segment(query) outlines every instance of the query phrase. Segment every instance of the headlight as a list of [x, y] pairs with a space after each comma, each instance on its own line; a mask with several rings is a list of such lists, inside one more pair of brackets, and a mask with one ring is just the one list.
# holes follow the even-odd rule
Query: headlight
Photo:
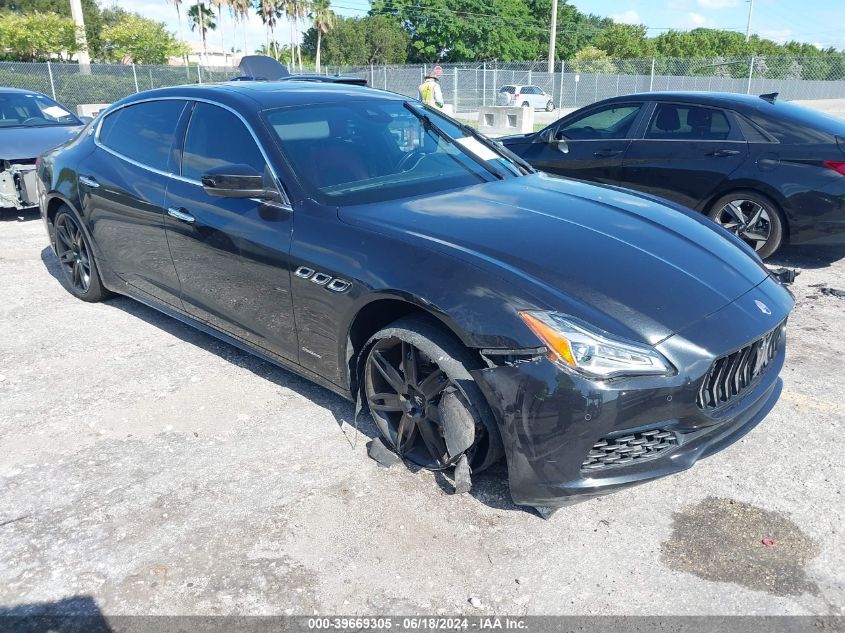
[[536, 335], [548, 346], [551, 360], [592, 378], [603, 379], [619, 376], [664, 375], [672, 373], [675, 369], [658, 351], [649, 346], [612, 339], [606, 335], [594, 332], [558, 313], [550, 312], [526, 311], [519, 313], [521, 318]]

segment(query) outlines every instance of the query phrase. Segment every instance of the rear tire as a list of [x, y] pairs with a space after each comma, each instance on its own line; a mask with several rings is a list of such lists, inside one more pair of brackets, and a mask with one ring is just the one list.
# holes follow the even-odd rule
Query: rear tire
[[364, 349], [365, 358], [360, 383], [362, 397], [387, 445], [405, 459], [430, 470], [442, 470], [452, 467], [463, 453], [450, 454], [445, 444], [443, 427], [439, 417], [439, 401], [449, 389], [454, 389], [461, 405], [475, 422], [474, 443], [465, 451], [475, 472], [480, 472], [496, 462], [503, 454], [501, 437], [489, 406], [468, 370], [480, 364], [461, 343], [435, 321], [426, 317], [413, 316], [400, 319], [374, 335]]
[[89, 302], [98, 302], [111, 294], [103, 286], [92, 250], [78, 220], [69, 207], [63, 205], [59, 209], [54, 221], [54, 235], [57, 254], [64, 278], [71, 293], [79, 299]]
[[741, 190], [727, 194], [716, 200], [707, 213], [709, 217], [741, 239], [753, 249], [764, 259], [775, 253], [783, 243], [785, 222], [781, 211], [768, 197], [750, 190]]
[[521, 107], [526, 108], [530, 108], [530, 104], [528, 101], [524, 101], [521, 105]]

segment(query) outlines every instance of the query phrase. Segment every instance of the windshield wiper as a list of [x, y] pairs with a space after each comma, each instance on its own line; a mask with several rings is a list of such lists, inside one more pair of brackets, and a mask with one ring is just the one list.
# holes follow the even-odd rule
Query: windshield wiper
[[493, 151], [499, 154], [504, 154], [503, 158], [506, 158], [517, 166], [523, 175], [537, 172], [531, 165], [499, 143], [485, 136], [469, 125], [456, 120], [455, 122], [460, 128], [460, 129], [480, 142]]
[[504, 179], [504, 176], [485, 160], [465, 148], [453, 138], [434, 123], [428, 115], [419, 111], [408, 102], [403, 102], [404, 107], [414, 116], [423, 123], [425, 129], [432, 132], [437, 136], [446, 142], [458, 148], [460, 152], [469, 157], [480, 166], [491, 174], [496, 178], [500, 180]]

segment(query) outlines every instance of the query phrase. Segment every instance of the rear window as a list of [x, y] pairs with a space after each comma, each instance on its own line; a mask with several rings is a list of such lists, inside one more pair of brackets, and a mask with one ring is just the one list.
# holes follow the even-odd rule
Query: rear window
[[845, 136], [845, 121], [814, 110], [783, 101], [778, 101], [774, 104], [768, 104], [762, 101], [756, 109], [745, 112], [751, 120], [782, 143], [830, 143], [834, 135]]
[[102, 122], [98, 137], [99, 142], [105, 146], [126, 157], [149, 167], [163, 171], [167, 170], [177, 125], [186, 102], [177, 100], [161, 100], [142, 103], [121, 108], [106, 116]]
[[513, 86], [504, 86], [500, 89], [500, 93], [504, 93], [513, 94], [515, 93], [515, 87]]

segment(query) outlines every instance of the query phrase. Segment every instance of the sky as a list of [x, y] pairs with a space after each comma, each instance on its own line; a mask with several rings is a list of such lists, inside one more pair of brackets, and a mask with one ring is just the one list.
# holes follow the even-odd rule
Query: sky
[[[580, 11], [610, 17], [621, 22], [644, 24], [650, 29], [650, 36], [669, 29], [689, 29], [699, 27], [730, 29], [745, 32], [749, 4], [747, 0], [570, 0]], [[754, 0], [752, 32], [779, 42], [795, 39], [826, 47], [845, 48], [845, 3], [840, 0]], [[174, 32], [178, 31], [176, 13], [172, 4], [166, 0], [100, 0], [103, 6], [116, 5], [165, 23]], [[234, 47], [239, 50], [243, 48], [244, 34], [242, 25], [235, 27], [224, 9], [222, 36], [227, 51]], [[259, 17], [253, 14], [245, 30], [250, 53], [266, 41], [265, 29]], [[347, 16], [364, 15], [369, 8], [368, 0], [331, 0], [336, 12]], [[280, 19], [275, 37], [283, 44], [290, 40], [288, 24]], [[222, 33], [219, 29], [209, 34], [209, 47], [220, 50]], [[198, 34], [190, 32], [183, 15], [181, 40], [198, 41]], [[193, 0], [182, 0], [183, 14]]]

